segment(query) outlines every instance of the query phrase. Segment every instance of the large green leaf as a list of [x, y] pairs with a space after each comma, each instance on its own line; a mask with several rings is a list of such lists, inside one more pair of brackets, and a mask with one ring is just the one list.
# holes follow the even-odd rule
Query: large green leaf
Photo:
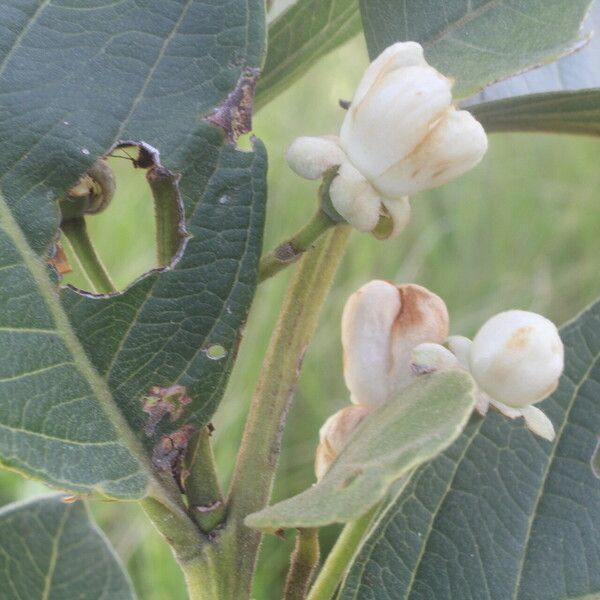
[[482, 103], [468, 108], [489, 132], [523, 131], [576, 134], [600, 136], [600, 88], [596, 89], [567, 92], [553, 92], [520, 96]]
[[592, 36], [590, 41], [581, 49], [553, 63], [526, 72], [488, 86], [478, 94], [468, 100], [468, 104], [472, 104], [523, 95], [595, 88], [600, 88], [600, 0], [594, 0], [592, 7], [583, 24], [583, 31], [585, 36]]
[[393, 484], [408, 473], [446, 448], [461, 432], [475, 404], [473, 380], [465, 373], [455, 371], [424, 376], [392, 400], [368, 416], [360, 425], [348, 443], [319, 483], [300, 494], [247, 517], [246, 522], [248, 526], [272, 531], [280, 528], [321, 526], [336, 522], [345, 522], [359, 517], [383, 498]]
[[340, 593], [340, 600], [453, 599], [574, 600], [600, 598], [600, 482], [590, 468], [600, 429], [600, 302], [563, 328], [562, 335], [566, 348], [566, 369], [558, 390], [541, 405], [554, 424], [558, 435], [552, 444], [535, 437], [522, 424], [493, 414], [470, 426], [446, 452], [416, 472], [398, 500], [388, 509], [364, 545]]
[[[220, 397], [235, 354], [238, 336], [253, 294], [264, 219], [266, 156], [260, 142], [247, 154], [226, 143], [224, 132], [202, 118], [226, 100], [225, 113], [248, 112], [249, 105], [236, 105], [236, 99], [248, 100], [264, 51], [264, 2], [260, 0], [231, 0], [224, 2], [157, 0], [109, 3], [99, 0], [57, 3], [10, 0], [3, 5], [0, 32], [0, 161], [2, 265], [0, 351], [0, 460], [9, 467], [73, 490], [99, 489], [114, 496], [139, 497], [145, 493], [149, 471], [142, 443], [153, 446], [159, 436], [189, 423], [200, 425], [208, 419]], [[61, 307], [42, 266], [58, 227], [57, 200], [94, 159], [121, 139], [143, 140], [161, 150], [162, 164], [179, 174], [188, 230], [193, 235], [176, 267], [141, 278], [123, 295], [113, 298], [91, 298], [63, 289]], [[179, 421], [162, 420], [152, 440], [141, 432], [148, 415], [142, 411], [142, 398], [152, 386], [165, 386], [183, 384], [192, 399]], [[213, 344], [222, 347], [227, 357], [214, 361], [206, 350]]]
[[455, 97], [464, 97], [478, 91], [488, 84], [534, 66], [556, 60], [581, 42], [580, 25], [592, 0], [570, 0], [566, 9], [564, 0], [448, 0], [359, 0], [369, 55], [373, 58], [393, 42], [411, 40], [419, 42], [424, 46], [427, 60], [443, 73], [456, 79]]
[[91, 521], [87, 510], [83, 503], [65, 504], [56, 495], [22, 503], [11, 504], [0, 511], [0, 600], [133, 600], [135, 596], [130, 582], [120, 562], [104, 536]]
[[268, 51], [265, 66], [257, 89], [256, 102], [259, 107], [265, 104], [285, 89], [312, 66], [320, 58], [355, 35], [360, 31], [361, 24], [357, 0], [299, 0], [270, 24], [268, 32]]

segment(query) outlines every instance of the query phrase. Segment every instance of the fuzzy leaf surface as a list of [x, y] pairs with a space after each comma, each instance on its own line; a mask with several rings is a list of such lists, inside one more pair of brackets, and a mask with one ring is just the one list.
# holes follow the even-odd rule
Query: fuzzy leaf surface
[[590, 600], [600, 597], [600, 480], [595, 477], [591, 465], [600, 429], [600, 303], [595, 304], [560, 331], [566, 348], [566, 369], [557, 391], [540, 406], [555, 425], [557, 436], [553, 444], [533, 436], [520, 421], [510, 421], [498, 415], [490, 415], [476, 424], [470, 424], [456, 442], [435, 460], [418, 469], [396, 502], [388, 509], [365, 542], [340, 592], [339, 600], [448, 600], [456, 598], [478, 600]]
[[[0, 460], [4, 465], [57, 486], [79, 491], [99, 490], [117, 497], [143, 497], [150, 474], [144, 443], [149, 451], [158, 438], [188, 423], [196, 427], [206, 422], [218, 403], [233, 362], [239, 334], [253, 295], [264, 220], [266, 154], [258, 141], [253, 152], [240, 152], [225, 141], [225, 132], [203, 119], [224, 102], [234, 111], [242, 107], [229, 96], [237, 89], [246, 100], [263, 58], [265, 29], [263, 0], [191, 1], [58, 2], [9, 0], [3, 4], [0, 31], [0, 173], [1, 258], [0, 329]], [[180, 176], [179, 186], [191, 239], [176, 267], [141, 278], [120, 296], [92, 299], [69, 289], [60, 291], [61, 303], [43, 266], [58, 229], [57, 201], [95, 159], [121, 140], [144, 141], [160, 150], [163, 165]], [[177, 423], [163, 418], [153, 439], [146, 439], [141, 399], [151, 386], [185, 385], [192, 400]], [[219, 344], [227, 355], [221, 360], [210, 360], [204, 351], [208, 344]]]
[[69, 504], [62, 503], [57, 495], [20, 503], [11, 504], [0, 510], [0, 600], [63, 600], [67, 599], [90, 600], [134, 600], [135, 595], [128, 577], [121, 563], [103, 534], [92, 522], [84, 504], [80, 502]]
[[298, 495], [278, 503], [247, 517], [246, 524], [251, 527], [272, 531], [282, 528], [301, 527], [318, 527], [333, 523], [350, 521], [362, 515], [383, 498], [393, 484], [418, 466], [446, 448], [460, 434], [475, 404], [473, 380], [464, 372], [453, 371], [422, 377], [392, 400], [369, 415], [360, 425], [319, 483]]
[[455, 79], [454, 96], [459, 98], [471, 95], [493, 82], [530, 68], [556, 60], [583, 42], [580, 27], [592, 0], [571, 0], [566, 11], [564, 0], [449, 0], [442, 2], [435, 0], [360, 0], [361, 13], [369, 53], [372, 60], [387, 46], [399, 41], [417, 41], [423, 45], [427, 60], [442, 73]]

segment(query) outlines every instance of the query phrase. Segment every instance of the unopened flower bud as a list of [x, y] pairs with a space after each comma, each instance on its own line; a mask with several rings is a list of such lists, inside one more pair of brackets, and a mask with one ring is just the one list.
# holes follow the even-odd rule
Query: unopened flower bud
[[495, 400], [510, 407], [521, 408], [537, 402], [548, 396], [556, 387], [564, 366], [564, 348], [557, 329], [552, 322], [538, 314], [519, 310], [510, 310], [496, 315], [487, 321], [475, 336], [470, 354], [470, 365], [472, 374], [480, 387]]
[[410, 366], [414, 373], [418, 375], [430, 373], [437, 371], [452, 369], [460, 369], [461, 365], [457, 357], [449, 350], [440, 344], [430, 343], [422, 343], [413, 348], [410, 355]]
[[[374, 230], [377, 224], [374, 216], [384, 207], [394, 223], [388, 235], [397, 235], [407, 221], [407, 196], [444, 184], [474, 167], [487, 151], [487, 137], [482, 127], [469, 112], [458, 110], [452, 104], [451, 81], [426, 63], [421, 45], [411, 42], [391, 45], [368, 67], [358, 87], [342, 125], [339, 138], [299, 138], [289, 147], [286, 157], [293, 169], [303, 177], [316, 178], [333, 165], [340, 165], [340, 171], [330, 190], [332, 204], [342, 217], [360, 230]], [[402, 210], [396, 210], [393, 203], [403, 203]], [[336, 143], [339, 147], [339, 152], [333, 147]]]
[[320, 443], [316, 450], [315, 461], [315, 473], [318, 481], [322, 478], [335, 458], [346, 444], [348, 440], [362, 421], [371, 411], [371, 407], [364, 405], [350, 405], [329, 417], [319, 431]]
[[451, 352], [456, 356], [462, 367], [468, 370], [470, 367], [470, 354], [472, 345], [472, 341], [464, 336], [454, 335], [447, 338], [446, 345]]
[[424, 342], [443, 343], [448, 334], [448, 314], [445, 304], [439, 296], [420, 286], [411, 284], [397, 286], [381, 280], [374, 280], [363, 286], [348, 299], [342, 315], [342, 342], [344, 353], [344, 377], [354, 403], [375, 406], [383, 404], [392, 396], [409, 384], [413, 376], [410, 365], [410, 353], [414, 347]]

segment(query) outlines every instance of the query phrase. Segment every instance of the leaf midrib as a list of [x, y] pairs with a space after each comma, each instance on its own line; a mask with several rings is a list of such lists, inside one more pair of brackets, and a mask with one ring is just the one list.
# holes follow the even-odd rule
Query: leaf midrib
[[58, 559], [58, 549], [65, 525], [71, 513], [72, 506], [67, 506], [61, 518], [54, 536], [53, 537], [50, 559], [47, 572], [44, 579], [44, 588], [41, 600], [48, 600], [51, 591], [51, 587], [55, 572]]

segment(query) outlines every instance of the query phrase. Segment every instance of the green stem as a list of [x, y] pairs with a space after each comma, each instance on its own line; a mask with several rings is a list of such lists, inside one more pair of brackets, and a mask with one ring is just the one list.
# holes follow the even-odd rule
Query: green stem
[[306, 254], [294, 275], [284, 302], [276, 328], [272, 336], [260, 377], [255, 390], [240, 449], [227, 503], [228, 511], [227, 525], [217, 544], [221, 557], [218, 571], [214, 576], [219, 578], [223, 598], [244, 600], [250, 597], [253, 575], [261, 537], [261, 532], [246, 527], [243, 522], [246, 516], [265, 507], [269, 501], [278, 460], [283, 429], [299, 375], [302, 359], [315, 330], [321, 309], [344, 251], [351, 229], [346, 225], [334, 229], [313, 251]]
[[178, 177], [163, 166], [155, 165], [148, 170], [146, 177], [154, 199], [154, 204], [156, 228], [156, 241], [158, 265], [161, 267], [168, 266], [173, 260], [180, 248], [185, 235], [182, 224], [183, 220], [182, 209], [177, 185]]
[[208, 427], [204, 427], [193, 438], [187, 451], [184, 463], [185, 476], [183, 483], [190, 511], [201, 530], [206, 533], [210, 533], [223, 521], [225, 514], [225, 508], [221, 490], [217, 475], [213, 452], [210, 441], [210, 431]]
[[289, 570], [284, 593], [284, 600], [304, 600], [307, 594], [313, 578], [314, 573], [318, 565], [320, 553], [319, 546], [319, 536], [317, 528], [305, 528], [297, 530], [296, 544], [295, 549], [291, 557]]
[[95, 292], [104, 294], [117, 292], [116, 288], [97, 254], [89, 236], [84, 216], [74, 218], [61, 222], [61, 230], [67, 238], [87, 278], [91, 282]]
[[261, 259], [259, 274], [259, 282], [266, 280], [296, 261], [326, 232], [337, 224], [323, 210], [318, 209], [309, 222], [299, 231], [289, 239], [281, 243], [273, 250]]
[[379, 510], [381, 505], [377, 504], [362, 516], [354, 521], [347, 523], [329, 554], [308, 595], [305, 600], [330, 600], [335, 592], [345, 574], [365, 535]]

